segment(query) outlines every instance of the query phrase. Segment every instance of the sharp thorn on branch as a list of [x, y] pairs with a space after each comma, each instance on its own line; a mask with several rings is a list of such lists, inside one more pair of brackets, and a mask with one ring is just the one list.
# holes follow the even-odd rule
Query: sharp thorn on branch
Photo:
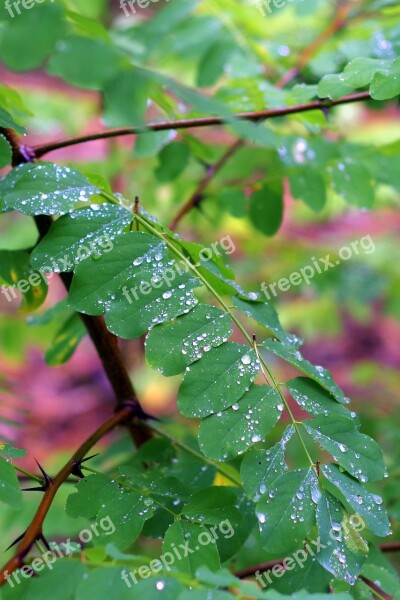
[[35, 461], [37, 464], [44, 478], [44, 484], [46, 490], [52, 483], [52, 478], [48, 475], [37, 460], [35, 458]]
[[22, 540], [25, 535], [26, 531], [23, 532], [25, 533], [23, 533], [17, 538], [6, 548], [5, 552], [6, 552], [17, 544]]
[[82, 471], [81, 466], [83, 463], [88, 461], [94, 458], [100, 454], [98, 453], [95, 454], [90, 456], [82, 459], [78, 461], [74, 461], [73, 464], [73, 468], [71, 471], [71, 473], [81, 479], [85, 477], [84, 473]]
[[43, 485], [39, 487], [25, 488], [24, 487], [21, 491], [25, 492], [28, 491], [36, 491], [45, 492], [48, 488], [44, 485]]
[[45, 537], [42, 532], [40, 532], [37, 537], [37, 541], [41, 541], [42, 542], [46, 549], [50, 551], [51, 549], [50, 545]]

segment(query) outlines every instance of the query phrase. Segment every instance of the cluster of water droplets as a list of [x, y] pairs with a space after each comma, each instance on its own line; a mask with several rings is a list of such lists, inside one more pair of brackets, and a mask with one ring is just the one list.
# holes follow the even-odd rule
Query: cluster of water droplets
[[[68, 212], [78, 204], [89, 201], [90, 196], [98, 192], [97, 188], [88, 182], [84, 176], [68, 167], [58, 165], [50, 163], [43, 163], [32, 166], [28, 169], [20, 170], [15, 177], [9, 180], [12, 207], [28, 214], [62, 215]], [[46, 189], [39, 192], [39, 188]]]
[[181, 353], [185, 356], [185, 360], [190, 364], [202, 358], [203, 354], [210, 352], [212, 348], [227, 342], [231, 332], [231, 328], [224, 313], [221, 313], [216, 316], [211, 314], [206, 314], [205, 317], [206, 322], [201, 326], [196, 328], [195, 332], [190, 332], [184, 339], [182, 343]]

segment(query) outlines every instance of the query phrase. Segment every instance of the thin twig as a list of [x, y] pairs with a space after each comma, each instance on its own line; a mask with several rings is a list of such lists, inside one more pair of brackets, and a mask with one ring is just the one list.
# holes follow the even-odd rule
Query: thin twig
[[360, 576], [360, 578], [371, 590], [374, 597], [378, 600], [393, 600], [393, 596], [390, 595], [385, 593], [376, 583], [363, 576]]
[[203, 193], [211, 181], [215, 176], [235, 153], [244, 145], [244, 140], [238, 139], [234, 144], [230, 146], [226, 152], [222, 156], [215, 165], [209, 166], [204, 177], [201, 180], [195, 191], [187, 202], [183, 205], [169, 225], [169, 229], [174, 230], [181, 219], [193, 208], [199, 205], [203, 198]]
[[[186, 129], [221, 125], [232, 124], [232, 120], [218, 116], [209, 116], [173, 121], [165, 121], [148, 124], [142, 127], [117, 128], [93, 134], [66, 139], [51, 143], [30, 148], [36, 159], [39, 158], [53, 151], [75, 145], [92, 141], [159, 131]], [[306, 103], [273, 109], [247, 112], [232, 114], [232, 117], [240, 120], [255, 121], [260, 121], [313, 111], [313, 110], [324, 109], [340, 105], [357, 102], [370, 99], [370, 95], [368, 91], [351, 94], [335, 99], [321, 99]]]
[[[309, 61], [317, 52], [325, 42], [346, 25], [346, 18], [354, 7], [352, 4], [339, 6], [335, 19], [318, 35], [314, 41], [301, 52], [294, 67], [285, 72], [275, 85], [278, 89], [284, 87], [295, 79], [300, 73]], [[245, 144], [245, 139], [239, 139], [232, 144], [213, 167], [209, 167], [205, 175], [192, 195], [183, 205], [174, 218], [169, 227], [170, 229], [174, 230], [182, 218], [194, 207], [198, 207], [204, 196], [204, 192], [215, 176], [238, 150], [240, 150]]]
[[8, 562], [0, 572], [0, 586], [4, 584], [6, 580], [6, 575], [10, 574], [15, 570], [23, 565], [24, 559], [31, 549], [37, 540], [43, 538], [42, 528], [45, 519], [57, 492], [63, 483], [69, 478], [77, 464], [81, 462], [92, 447], [107, 434], [119, 425], [123, 424], [134, 417], [134, 412], [133, 408], [128, 406], [120, 409], [106, 421], [88, 438], [87, 438], [59, 472], [51, 481], [44, 493], [42, 500], [30, 524], [18, 546], [16, 553]]

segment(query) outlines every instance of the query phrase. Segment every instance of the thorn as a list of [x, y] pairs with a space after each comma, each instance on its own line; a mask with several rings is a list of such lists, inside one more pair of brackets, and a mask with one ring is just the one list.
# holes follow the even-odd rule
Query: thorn
[[200, 165], [202, 165], [207, 172], [214, 167], [213, 166], [213, 165], [204, 160], [200, 158], [198, 158], [198, 161]]
[[37, 538], [38, 542], [39, 540], [43, 543], [47, 550], [51, 550], [50, 546], [47, 540], [44, 536], [42, 532], [39, 534], [38, 534]]
[[321, 98], [319, 102], [320, 104], [320, 108], [324, 114], [327, 121], [329, 120], [329, 113], [328, 109], [330, 108], [332, 100], [329, 98]]
[[[138, 196], [135, 197], [134, 209], [134, 213], [135, 215], [139, 215], [139, 211], [140, 201]], [[136, 230], [139, 231], [139, 223], [137, 219], [136, 220]]]
[[43, 476], [45, 481], [44, 486], [45, 489], [48, 489], [52, 482], [52, 478], [47, 474], [37, 460], [35, 458], [35, 461], [37, 464]]
[[95, 454], [78, 461], [73, 461], [73, 467], [71, 471], [71, 473], [79, 478], [83, 479], [85, 476], [81, 469], [81, 464], [99, 455], [99, 453]]
[[25, 145], [21, 145], [19, 149], [21, 155], [25, 160], [27, 162], [33, 162], [36, 158], [34, 150], [30, 147]]
[[201, 194], [197, 194], [199, 195], [194, 196], [192, 202], [192, 206], [197, 208], [197, 209], [201, 211], [202, 209], [200, 205], [204, 198], [205, 197]]
[[143, 411], [143, 415], [145, 419], [153, 420], [158, 422], [162, 422], [160, 421], [162, 420], [153, 415], [151, 415]]
[[26, 531], [26, 529], [23, 534], [22, 534], [16, 539], [6, 548], [5, 552], [6, 552], [21, 541], [25, 535]]
[[45, 486], [42, 486], [38, 487], [28, 488], [24, 488], [20, 491], [38, 491], [45, 492], [47, 488]]
[[85, 458], [80, 461], [81, 463], [86, 462], [89, 460], [90, 460], [98, 456], [101, 453], [97, 453], [95, 454]]
[[138, 403], [134, 400], [126, 400], [119, 404], [115, 411], [116, 412], [124, 408], [132, 408], [132, 413], [129, 418], [136, 418], [141, 420], [145, 420], [152, 419], [150, 420], [161, 421], [158, 418], [144, 411]]
[[321, 108], [321, 109], [323, 113], [324, 114], [327, 121], [329, 121], [329, 116], [328, 107], [324, 106], [322, 107]]

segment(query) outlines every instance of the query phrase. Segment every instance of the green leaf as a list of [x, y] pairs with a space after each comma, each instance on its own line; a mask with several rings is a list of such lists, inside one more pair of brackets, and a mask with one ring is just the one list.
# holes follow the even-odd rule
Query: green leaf
[[80, 342], [86, 334], [87, 331], [81, 319], [78, 315], [74, 314], [64, 323], [55, 336], [50, 347], [46, 352], [45, 357], [46, 362], [50, 367], [66, 363], [74, 353]]
[[337, 465], [331, 464], [327, 464], [322, 467], [322, 471], [325, 476], [341, 493], [347, 502], [354, 510], [357, 514], [361, 516], [372, 533], [380, 537], [385, 537], [391, 533], [390, 526], [386, 512], [383, 506], [381, 497], [370, 493], [365, 490], [364, 486], [355, 479], [340, 469]]
[[[137, 584], [127, 576], [127, 583], [122, 577], [122, 572], [129, 576], [129, 569], [125, 569], [105, 563], [102, 567], [88, 569], [88, 571], [82, 578], [82, 575], [74, 587], [73, 594], [68, 600], [88, 600], [92, 599], [101, 600], [126, 600], [129, 598], [135, 599], [139, 597], [136, 593], [136, 589], [140, 582], [140, 577], [136, 579]], [[133, 570], [133, 575], [135, 578], [135, 570]]]
[[351, 90], [349, 88], [345, 83], [343, 74], [328, 74], [323, 77], [320, 81], [317, 89], [319, 98], [329, 98], [331, 99], [343, 96], [348, 95]]
[[146, 72], [134, 69], [127, 71], [121, 71], [111, 80], [107, 84], [104, 89], [104, 98], [105, 102], [104, 119], [108, 125], [113, 127], [136, 126], [144, 124], [148, 98], [151, 91], [151, 80], [149, 76]]
[[366, 57], [357, 57], [346, 66], [343, 73], [343, 82], [354, 89], [364, 87], [370, 84], [376, 73], [387, 73], [390, 66], [390, 60], [373, 59]]
[[224, 520], [228, 519], [232, 525], [241, 522], [241, 515], [239, 511], [235, 506], [236, 500], [236, 496], [228, 487], [223, 487], [213, 486], [199, 491], [192, 495], [187, 505], [184, 507], [183, 514], [190, 520], [198, 521], [207, 525], [218, 525]]
[[304, 421], [303, 425], [307, 431], [319, 445], [330, 453], [336, 461], [352, 475], [363, 482], [382, 479], [385, 473], [385, 468], [382, 451], [379, 446], [372, 438], [357, 431], [354, 425], [346, 418], [336, 415], [333, 420], [332, 415], [321, 415], [310, 421]]
[[150, 131], [136, 136], [134, 152], [134, 158], [147, 158], [153, 156], [159, 152], [160, 148], [166, 143], [169, 138], [169, 131], [161, 131], [157, 132]]
[[215, 307], [211, 306], [198, 305], [186, 315], [177, 318], [172, 321], [153, 327], [146, 338], [146, 360], [151, 367], [157, 369], [166, 376], [176, 375], [185, 371], [186, 367], [201, 358], [205, 353], [227, 341], [232, 332], [230, 319], [227, 314]]
[[107, 82], [107, 81], [114, 77], [119, 67], [120, 59], [114, 47], [105, 43], [101, 40], [87, 37], [70, 36], [59, 42], [56, 47], [56, 51], [52, 55], [49, 61], [48, 68], [48, 72], [54, 75], [61, 77], [70, 84], [86, 89], [100, 90]]
[[[19, 14], [12, 2], [11, 5], [10, 21], [5, 28], [0, 41], [0, 56], [4, 64], [10, 69], [16, 71], [26, 71], [40, 67], [45, 59], [53, 49], [57, 41], [63, 34], [65, 27], [64, 11], [60, 5], [47, 2], [46, 4], [36, 4], [32, 6], [33, 10], [19, 9]], [[21, 51], [21, 40], [29, 40], [29, 50]]]
[[228, 342], [220, 346], [212, 349], [199, 361], [187, 368], [178, 395], [178, 406], [181, 413], [185, 416], [196, 418], [201, 418], [225, 409], [236, 404], [255, 378], [259, 369], [258, 360], [253, 350], [246, 346], [235, 343]]
[[254, 501], [258, 501], [261, 495], [265, 494], [272, 486], [273, 482], [284, 473], [287, 469], [285, 462], [285, 453], [286, 445], [295, 431], [293, 426], [289, 426], [279, 442], [267, 450], [263, 449], [250, 449], [245, 455], [241, 464], [240, 474], [243, 482], [244, 489], [248, 497]]
[[0, 443], [0, 454], [4, 455], [11, 458], [22, 458], [26, 456], [27, 452], [25, 449], [15, 448], [12, 446], [8, 444], [2, 443]]
[[97, 188], [90, 184], [84, 176], [68, 167], [64, 167], [50, 163], [42, 163], [31, 166], [15, 182], [10, 191], [5, 195], [5, 203], [9, 208], [13, 208], [28, 215], [46, 215], [63, 214], [76, 208], [79, 203], [87, 202], [90, 196], [98, 192]]
[[297, 84], [291, 88], [290, 93], [290, 98], [294, 104], [303, 103], [307, 102], [313, 99], [317, 96], [318, 85], [312, 85], [306, 84]]
[[370, 557], [367, 562], [363, 566], [362, 571], [362, 575], [372, 581], [379, 581], [379, 587], [388, 594], [392, 594], [396, 600], [399, 598], [400, 580], [398, 574], [391, 564], [385, 565], [377, 564], [373, 564], [374, 557]]
[[218, 40], [206, 51], [201, 60], [198, 69], [197, 82], [200, 87], [208, 87], [215, 84], [223, 73], [226, 63], [235, 49], [230, 40], [222, 39]]
[[[263, 579], [267, 583], [273, 582], [274, 591], [267, 592], [267, 596], [268, 600], [309, 600], [330, 600], [332, 595], [317, 593], [320, 590], [325, 590], [329, 589], [329, 584], [332, 577], [319, 563], [315, 555], [310, 554], [316, 552], [316, 547], [308, 544], [312, 551], [307, 553], [307, 546], [300, 544], [292, 556], [288, 557], [289, 570], [277, 575], [271, 570], [266, 572]], [[354, 600], [350, 594], [334, 594], [342, 600]], [[279, 592], [287, 595], [277, 595], [276, 597], [271, 594]], [[292, 593], [293, 590], [303, 590], [296, 593]]]
[[5, 198], [7, 194], [13, 191], [14, 187], [18, 180], [35, 167], [35, 164], [23, 164], [25, 165], [20, 165], [14, 168], [4, 177], [0, 179], [0, 213], [6, 212], [10, 209], [6, 206], [5, 202]]
[[[101, 260], [96, 261], [96, 270], [93, 269], [93, 260], [88, 260], [83, 262], [76, 267], [75, 274], [70, 291], [70, 304], [78, 311], [90, 314], [101, 314], [104, 310], [105, 301], [110, 301], [114, 295], [126, 285], [130, 285], [131, 280], [137, 275], [143, 273], [150, 273], [153, 267], [155, 276], [164, 272], [167, 255], [167, 249], [164, 243], [148, 233], [142, 232], [127, 232], [116, 237], [112, 251], [102, 256]], [[132, 303], [137, 299], [131, 294]], [[125, 298], [125, 302], [129, 303], [129, 298]]]
[[353, 600], [375, 600], [370, 587], [362, 580], [358, 580], [352, 589], [352, 596]]
[[23, 134], [25, 133], [25, 129], [16, 122], [12, 116], [8, 111], [1, 107], [0, 108], [0, 127], [8, 129], [12, 129], [18, 133]]
[[266, 235], [271, 236], [275, 234], [279, 229], [283, 219], [283, 190], [281, 181], [272, 183], [265, 183], [263, 187], [251, 195], [248, 209], [250, 220], [254, 227]]
[[192, 289], [200, 286], [199, 282], [191, 277], [175, 263], [167, 260], [167, 247], [152, 235], [142, 232], [128, 232], [117, 237], [112, 250], [96, 261], [96, 269], [93, 270], [92, 258], [77, 265], [70, 291], [70, 305], [78, 311], [93, 314], [106, 314], [106, 323], [109, 330], [123, 338], [137, 338], [153, 325], [171, 319], [188, 312], [198, 303], [193, 293]]
[[330, 372], [321, 366], [315, 366], [303, 358], [300, 352], [273, 340], [268, 340], [261, 345], [289, 363], [296, 367], [302, 372], [306, 374], [312, 379], [318, 383], [331, 394], [338, 402], [343, 403], [347, 401], [343, 393], [333, 380]]
[[279, 419], [283, 408], [279, 394], [276, 390], [265, 386], [252, 385], [249, 391], [242, 396], [237, 404], [223, 411], [208, 417], [202, 421], [199, 431], [199, 441], [202, 452], [208, 457], [222, 461], [231, 459], [244, 452], [255, 443], [262, 441], [273, 428]]
[[246, 214], [246, 198], [244, 192], [240, 189], [230, 188], [224, 188], [219, 192], [217, 200], [222, 209], [229, 213], [233, 216], [237, 218], [243, 218]]
[[12, 151], [11, 147], [6, 139], [3, 135], [0, 135], [0, 168], [2, 168], [10, 164], [12, 159]]
[[47, 280], [44, 274], [32, 270], [30, 263], [30, 256], [28, 252], [21, 250], [12, 251], [0, 250], [0, 282], [7, 284], [9, 287], [2, 287], [2, 293], [9, 302], [18, 297], [17, 290], [22, 294], [22, 302], [19, 310], [25, 312], [30, 312], [35, 310], [42, 305], [46, 298], [48, 289]]
[[115, 530], [110, 534], [111, 528], [107, 531], [104, 529], [96, 539], [101, 543], [114, 543], [118, 549], [123, 550], [128, 549], [140, 535], [144, 525], [145, 520], [151, 517], [153, 512], [152, 506], [148, 504], [145, 497], [133, 491], [127, 491], [123, 489], [118, 489], [116, 485], [110, 494], [110, 491], [107, 496], [102, 498], [102, 506], [97, 515], [97, 522], [112, 525]]
[[345, 160], [327, 168], [330, 176], [333, 189], [342, 199], [350, 204], [363, 208], [369, 208], [373, 206], [375, 198], [375, 193], [374, 189], [375, 185], [368, 170], [360, 164], [353, 162], [350, 158]]
[[[133, 593], [130, 591], [124, 600], [140, 600], [143, 598], [150, 600], [161, 598], [164, 600], [175, 600], [180, 596], [180, 592], [184, 589], [182, 583], [174, 577], [170, 577], [163, 574], [161, 578], [158, 574], [148, 579], [138, 580]], [[157, 561], [153, 567], [155, 574], [159, 572], [159, 566]], [[117, 596], [115, 600], [121, 600], [121, 596]], [[108, 595], [104, 600], [111, 600]], [[93, 597], [98, 599], [98, 594]], [[87, 600], [87, 595], [82, 599]]]
[[[171, 525], [166, 533], [163, 545], [163, 555], [169, 552], [168, 559], [175, 563], [179, 571], [194, 576], [198, 568], [205, 565], [214, 571], [220, 569], [220, 561], [214, 537], [207, 527], [201, 525], [188, 523], [181, 520]], [[186, 551], [182, 550], [184, 546], [189, 549], [185, 557]], [[175, 549], [181, 557], [180, 559], [176, 556]]]
[[[196, 306], [197, 300], [193, 293], [193, 289], [200, 286], [198, 281], [192, 278], [186, 273], [175, 276], [173, 286], [160, 275], [155, 276], [153, 272], [143, 271], [130, 280], [130, 291], [134, 290], [134, 295], [140, 287], [146, 286], [146, 293], [127, 299], [127, 295], [122, 296], [116, 295], [115, 300], [111, 298], [111, 303], [106, 305], [106, 323], [109, 330], [120, 337], [130, 339], [135, 339], [144, 333], [154, 325], [186, 313]], [[157, 287], [153, 286], [156, 280]]]
[[340, 502], [325, 490], [318, 502], [316, 515], [320, 545], [320, 551], [316, 554], [318, 562], [337, 579], [345, 581], [351, 585], [355, 583], [368, 552], [368, 546], [359, 533], [356, 515], [349, 516]]
[[285, 331], [279, 320], [278, 314], [273, 304], [266, 302], [253, 301], [239, 297], [233, 297], [233, 305], [243, 313], [253, 319], [258, 323], [262, 325], [276, 338], [289, 345], [298, 346], [299, 342], [297, 337]]
[[306, 166], [294, 173], [289, 174], [289, 179], [291, 194], [297, 200], [301, 200], [310, 208], [314, 211], [317, 212], [321, 211], [326, 202], [326, 185], [323, 176], [313, 168]]
[[187, 590], [182, 592], [176, 600], [236, 600], [237, 596], [224, 591], [212, 589], [212, 590], [208, 589], [196, 590]]
[[163, 147], [159, 154], [159, 164], [155, 171], [155, 175], [159, 181], [163, 183], [171, 181], [178, 177], [185, 169], [188, 163], [190, 153], [189, 148], [184, 142], [173, 142]]
[[145, 520], [151, 517], [153, 513], [152, 507], [147, 502], [143, 495], [136, 492], [120, 488], [116, 482], [101, 474], [98, 474], [83, 478], [77, 485], [77, 492], [69, 496], [67, 502], [67, 514], [72, 517], [84, 517], [92, 519], [96, 516], [96, 522], [100, 524], [99, 534], [95, 539], [100, 543], [113, 542], [121, 550], [128, 548], [137, 538], [141, 533]]
[[76, 265], [94, 255], [98, 258], [104, 253], [112, 251], [114, 237], [123, 230], [132, 221], [132, 214], [123, 207], [110, 204], [94, 204], [89, 207], [80, 209], [69, 215], [64, 215], [55, 221], [42, 241], [36, 246], [31, 255], [32, 265], [37, 269], [50, 266], [50, 270], [56, 272], [65, 272], [72, 271]]
[[10, 506], [15, 509], [19, 509], [22, 505], [22, 494], [15, 469], [11, 463], [2, 457], [0, 455], [0, 501]]
[[306, 377], [297, 377], [285, 383], [291, 395], [300, 407], [311, 415], [316, 416], [320, 415], [344, 419], [348, 419], [355, 426], [359, 425], [359, 421], [355, 412], [351, 412], [344, 406], [335, 401], [330, 393], [329, 393], [318, 383]]
[[374, 77], [371, 83], [370, 92], [373, 99], [378, 100], [385, 100], [397, 97], [400, 93], [400, 58], [397, 58], [392, 64], [387, 72], [377, 72]]
[[[21, 590], [23, 597], [30, 600], [43, 600], [43, 598], [49, 598], [54, 594], [54, 590], [58, 589], [57, 596], [58, 600], [72, 600], [75, 596], [76, 590], [80, 584], [88, 575], [88, 570], [86, 566], [79, 561], [65, 558], [61, 558], [50, 564], [51, 568], [47, 568], [46, 563], [40, 558], [41, 562], [36, 577], [29, 578], [29, 592], [25, 589]], [[24, 586], [28, 583], [24, 581]], [[51, 555], [48, 555], [50, 561]], [[63, 551], [62, 545], [60, 550]]]
[[274, 481], [271, 488], [260, 500], [257, 505], [257, 514], [260, 526], [260, 535], [264, 547], [270, 549], [277, 553], [285, 553], [301, 547], [315, 520], [316, 503], [319, 496], [318, 483], [317, 477], [312, 469], [298, 469], [284, 474]]

